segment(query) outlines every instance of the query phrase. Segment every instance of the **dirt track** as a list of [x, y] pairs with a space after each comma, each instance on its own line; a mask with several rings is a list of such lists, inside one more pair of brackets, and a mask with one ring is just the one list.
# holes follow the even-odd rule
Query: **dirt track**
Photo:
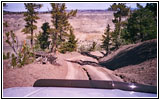
[[89, 63], [85, 63], [88, 62], [97, 63], [97, 60], [91, 57], [85, 56], [75, 52], [76, 53], [61, 54], [57, 55], [59, 56], [57, 61], [60, 65], [61, 66], [57, 66], [49, 64], [45, 64], [45, 65], [33, 63], [33, 64], [26, 65], [21, 68], [17, 68], [11, 69], [13, 68], [8, 68], [8, 61], [6, 60], [4, 61], [3, 68], [3, 88], [18, 87], [20, 87], [33, 86], [34, 82], [39, 79], [64, 79], [83, 80], [110, 80], [121, 81], [117, 76], [113, 75], [112, 71], [102, 67], [93, 65]]
[[[80, 55], [82, 56], [77, 56], [70, 59], [67, 59], [68, 71], [66, 77], [66, 79], [83, 79], [87, 80], [85, 79], [89, 80], [87, 79], [94, 80], [101, 80], [116, 81], [122, 81], [121, 79], [113, 75], [111, 70], [104, 70], [107, 69], [100, 66], [96, 65], [98, 66], [95, 66], [91, 64], [87, 63], [89, 64], [85, 64], [85, 62], [83, 66], [83, 60], [84, 62], [87, 61], [91, 61], [89, 62], [93, 61], [91, 62], [94, 63], [92, 62], [97, 63], [97, 60], [94, 59], [90, 57], [84, 56]], [[82, 61], [81, 63], [79, 62]]]

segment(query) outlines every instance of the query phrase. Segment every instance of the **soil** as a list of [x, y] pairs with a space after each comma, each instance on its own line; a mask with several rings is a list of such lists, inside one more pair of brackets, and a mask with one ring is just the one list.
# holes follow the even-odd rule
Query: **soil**
[[114, 71], [114, 74], [117, 76], [121, 77], [124, 81], [124, 82], [133, 83], [137, 83], [141, 84], [150, 85], [157, 86], [157, 58], [155, 58], [144, 62], [137, 65], [132, 65], [121, 68]]
[[65, 79], [65, 77], [67, 73], [67, 68], [66, 63], [63, 63], [63, 65], [59, 66], [48, 64], [32, 64], [26, 65], [21, 68], [9, 68], [8, 65], [9, 60], [8, 62], [8, 60], [4, 60], [3, 65], [3, 88], [18, 87], [20, 87], [33, 86], [34, 82], [39, 79]]
[[151, 85], [156, 86], [157, 84], [157, 39], [152, 39], [154, 40], [150, 40], [143, 42], [142, 42], [135, 44], [126, 45], [121, 47], [116, 51], [115, 51], [108, 55], [100, 59], [99, 60], [99, 64], [100, 64], [109, 69], [113, 70], [115, 75], [120, 77], [124, 82], [135, 83], [143, 84], [147, 85]]

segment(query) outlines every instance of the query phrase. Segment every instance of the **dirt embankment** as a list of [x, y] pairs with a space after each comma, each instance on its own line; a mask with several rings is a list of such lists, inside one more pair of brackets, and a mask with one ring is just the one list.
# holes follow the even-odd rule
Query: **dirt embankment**
[[113, 70], [115, 75], [116, 75], [120, 77], [126, 82], [131, 82], [149, 85], [153, 85], [156, 86], [157, 84], [157, 39], [152, 39], [154, 40], [151, 40], [135, 44], [133, 44], [121, 47], [121, 48], [107, 56], [104, 57], [99, 60], [99, 63], [109, 69]]
[[114, 71], [114, 74], [117, 76], [121, 77], [124, 81], [124, 82], [128, 82], [137, 83], [143, 84], [156, 86], [157, 84], [157, 58], [152, 58], [154, 59], [151, 59], [137, 65], [131, 65], [121, 68], [118, 69]]
[[[65, 77], [67, 73], [67, 66], [65, 62], [62, 61], [64, 60], [59, 60], [62, 62], [58, 63], [61, 65], [59, 66], [48, 64], [40, 64], [34, 63], [27, 65], [26, 65], [21, 68], [12, 68], [8, 67], [9, 60], [8, 62], [8, 60], [4, 60], [3, 63], [3, 88], [20, 87], [25, 87], [29, 86], [32, 87], [35, 81], [39, 79], [65, 79]], [[63, 66], [62, 64], [63, 62]]]

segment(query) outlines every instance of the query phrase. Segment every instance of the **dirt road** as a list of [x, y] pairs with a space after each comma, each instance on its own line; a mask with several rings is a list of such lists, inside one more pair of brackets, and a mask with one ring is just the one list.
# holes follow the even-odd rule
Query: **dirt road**
[[[95, 66], [91, 64], [83, 64], [83, 62], [88, 61], [88, 62], [97, 63], [97, 60], [93, 59], [93, 58], [81, 55], [81, 56], [74, 57], [69, 59], [67, 59], [68, 71], [66, 77], [66, 79], [78, 79], [93, 80], [100, 80], [115, 81], [122, 81], [121, 79], [112, 74], [112, 71], [97, 65], [98, 66]], [[81, 63], [82, 61], [82, 65]]]
[[71, 61], [79, 57], [81, 56], [78, 56], [78, 57], [74, 57], [70, 59], [67, 59], [68, 71], [67, 72], [66, 79], [83, 79], [88, 80], [87, 74], [83, 71], [83, 69], [78, 66], [75, 66], [72, 62], [68, 62]]

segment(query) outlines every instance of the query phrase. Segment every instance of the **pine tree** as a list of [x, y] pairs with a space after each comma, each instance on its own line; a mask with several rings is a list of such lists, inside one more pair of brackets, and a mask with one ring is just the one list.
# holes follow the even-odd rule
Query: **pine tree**
[[151, 12], [148, 8], [144, 7], [139, 4], [137, 4], [138, 9], [134, 11], [136, 12], [133, 12], [131, 16], [128, 20], [128, 22], [126, 28], [124, 29], [125, 31], [122, 35], [122, 36], [125, 40], [130, 42], [131, 43], [135, 43], [139, 41], [143, 41], [156, 38], [157, 34], [157, 27], [154, 15], [154, 12]]
[[120, 41], [122, 41], [120, 39], [121, 31], [123, 27], [123, 23], [122, 18], [128, 16], [130, 10], [131, 9], [127, 7], [125, 3], [117, 3], [119, 4], [114, 3], [109, 9], [110, 10], [115, 11], [114, 14], [114, 20], [111, 21], [115, 24], [115, 29], [113, 33], [112, 34], [112, 40], [113, 38], [112, 42], [114, 43], [116, 49], [118, 49], [120, 45]]
[[68, 21], [69, 17], [70, 19], [71, 17], [76, 15], [77, 10], [73, 10], [68, 13], [66, 11], [66, 7], [64, 3], [60, 4], [61, 3], [51, 3], [52, 10], [51, 13], [52, 18], [51, 22], [53, 23], [54, 28], [50, 31], [52, 35], [52, 45], [51, 52], [53, 52], [55, 54], [57, 50], [59, 44], [60, 45], [63, 41], [64, 43], [65, 39], [64, 37], [67, 36], [67, 32], [68, 32], [71, 26], [70, 25]]
[[73, 29], [70, 29], [70, 34], [68, 36], [69, 40], [68, 38], [68, 41], [62, 43], [62, 44], [59, 49], [60, 52], [62, 53], [66, 53], [67, 51], [72, 52], [72, 51], [76, 51], [77, 45], [77, 41], [79, 40], [76, 40], [76, 38], [73, 32]]
[[70, 52], [75, 51], [77, 47], [77, 41], [75, 35], [73, 33], [73, 29], [70, 29], [70, 33], [68, 43], [68, 47]]
[[105, 34], [101, 36], [103, 37], [102, 44], [102, 49], [103, 47], [106, 51], [106, 54], [110, 53], [109, 52], [110, 38], [111, 38], [110, 35], [110, 25], [108, 23], [108, 27], [107, 25], [105, 32], [103, 33]]
[[31, 40], [30, 41], [32, 50], [33, 48], [33, 31], [38, 28], [37, 27], [37, 26], [33, 24], [38, 22], [36, 20], [40, 18], [37, 16], [38, 12], [37, 14], [36, 10], [41, 8], [42, 6], [43, 5], [32, 3], [25, 3], [24, 6], [25, 4], [25, 9], [27, 9], [27, 12], [24, 13], [24, 17], [26, 17], [24, 19], [26, 22], [25, 28], [22, 30], [22, 32], [31, 34]]
[[43, 31], [42, 33], [41, 31], [38, 37], [38, 43], [40, 44], [40, 48], [44, 50], [45, 49], [48, 47], [49, 49], [49, 43], [51, 42], [48, 41], [49, 35], [49, 31], [50, 27], [48, 22], [44, 22], [46, 23], [43, 23], [42, 27], [41, 27]]
[[157, 16], [157, 3], [147, 3], [146, 8], [153, 12], [155, 19]]

